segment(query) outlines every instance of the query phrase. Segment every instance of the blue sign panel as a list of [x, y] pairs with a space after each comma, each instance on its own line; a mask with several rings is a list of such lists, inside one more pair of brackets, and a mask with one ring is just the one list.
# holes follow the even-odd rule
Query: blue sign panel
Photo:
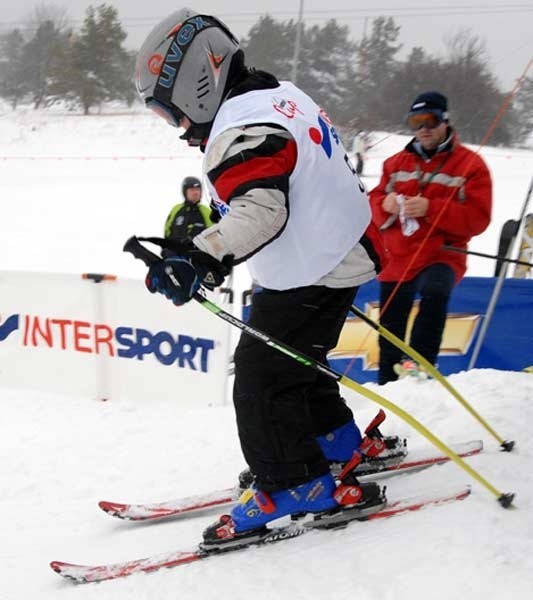
[[[504, 283], [475, 367], [508, 370], [521, 370], [533, 364], [533, 281], [508, 278]], [[463, 279], [454, 290], [450, 301], [448, 315], [437, 366], [442, 373], [447, 374], [467, 370], [497, 279], [472, 277]], [[343, 329], [338, 345], [330, 355], [330, 364], [336, 370], [362, 383], [376, 380], [379, 357], [378, 333], [359, 318], [349, 316]], [[361, 287], [355, 301], [357, 307], [375, 320], [379, 321], [379, 284], [375, 281]], [[408, 335], [418, 308], [415, 302], [408, 326]]]

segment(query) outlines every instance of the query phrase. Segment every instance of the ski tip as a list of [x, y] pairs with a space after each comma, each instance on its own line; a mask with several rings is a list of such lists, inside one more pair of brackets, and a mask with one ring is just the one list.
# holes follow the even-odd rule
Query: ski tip
[[109, 514], [116, 516], [120, 516], [121, 513], [126, 509], [127, 505], [121, 503], [105, 501], [98, 501], [98, 505], [100, 509]]
[[514, 507], [513, 502], [515, 495], [514, 493], [503, 493], [498, 497], [498, 501], [500, 505], [504, 508], [512, 508]]
[[79, 565], [65, 562], [61, 561], [50, 561], [50, 567], [59, 575], [63, 578], [72, 582], [77, 583], [87, 583], [87, 580], [83, 576], [79, 576], [76, 572], [83, 567]]
[[50, 567], [55, 571], [59, 573], [60, 572], [62, 567], [65, 564], [60, 561], [51, 561], [50, 563]]
[[51, 561], [50, 563], [50, 567], [57, 572], [58, 572], [67, 567], [78, 567], [81, 566], [73, 563], [69, 563], [62, 561]]
[[515, 443], [514, 441], [510, 440], [506, 440], [500, 444], [501, 449], [506, 452], [510, 452], [513, 450]]
[[60, 561], [51, 561], [50, 564], [51, 569], [60, 575], [64, 577], [65, 575], [65, 569], [74, 568], [78, 566], [73, 564]]

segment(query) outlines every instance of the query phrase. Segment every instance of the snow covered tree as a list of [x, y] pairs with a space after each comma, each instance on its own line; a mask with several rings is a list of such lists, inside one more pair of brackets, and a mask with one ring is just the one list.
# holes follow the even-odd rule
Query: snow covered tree
[[519, 143], [524, 143], [533, 147], [533, 78], [529, 77], [524, 80], [515, 97], [513, 103], [514, 110], [512, 127], [513, 133], [513, 138]]
[[69, 33], [58, 28], [53, 21], [48, 20], [39, 24], [33, 36], [23, 47], [19, 64], [23, 79], [28, 92], [31, 96], [35, 109], [48, 104], [54, 95], [53, 89], [58, 76], [63, 70], [69, 42]]
[[0, 41], [0, 60], [3, 64], [2, 76], [0, 82], [0, 95], [11, 103], [14, 110], [28, 90], [23, 70], [21, 68], [24, 39], [19, 30], [15, 29], [4, 36]]
[[[316, 26], [309, 28], [302, 26], [301, 46], [298, 62], [298, 86], [313, 97], [334, 119], [343, 119], [352, 112], [347, 110], [349, 93], [355, 75], [353, 70], [355, 46], [349, 39], [349, 28], [338, 24], [335, 20], [331, 19], [322, 26]], [[248, 65], [271, 72], [279, 79], [290, 79], [292, 74], [294, 49], [297, 24], [292, 20], [285, 22], [278, 22], [267, 15], [262, 17], [251, 29], [247, 37], [240, 41], [245, 52]]]
[[118, 20], [118, 14], [115, 8], [102, 4], [96, 8], [89, 6], [81, 31], [72, 42], [69, 72], [70, 91], [74, 98], [82, 105], [85, 114], [89, 114], [90, 108], [105, 101], [119, 99], [132, 103], [134, 95], [134, 89], [131, 81], [133, 76], [133, 56], [123, 48], [122, 44], [127, 35]]
[[[459, 132], [463, 141], [477, 143], [483, 141], [493, 122], [505, 100], [506, 95], [499, 90], [496, 80], [489, 68], [484, 41], [467, 30], [460, 30], [447, 41], [448, 51], [440, 72], [443, 84], [440, 89], [449, 97], [451, 117]], [[503, 118], [494, 130], [489, 140], [489, 144], [511, 144], [510, 121], [509, 116]]]
[[336, 20], [330, 19], [322, 27], [314, 26], [304, 31], [302, 39], [301, 63], [298, 76], [298, 85], [314, 99], [319, 105], [325, 109], [336, 124], [341, 125], [351, 118], [352, 110], [352, 99], [351, 94], [355, 73], [355, 44], [349, 40], [349, 27], [340, 25]]
[[396, 100], [390, 103], [389, 110], [389, 124], [388, 129], [395, 131], [404, 130], [407, 109], [415, 96], [419, 93], [428, 90], [438, 90], [442, 89], [441, 68], [441, 60], [429, 55], [420, 47], [414, 47], [405, 62], [396, 62], [390, 86], [390, 95]]
[[398, 101], [393, 94], [394, 75], [397, 64], [397, 54], [402, 46], [398, 42], [400, 27], [396, 25], [393, 18], [381, 16], [373, 20], [371, 34], [367, 37], [365, 36], [357, 46], [358, 58], [358, 73], [357, 78], [352, 87], [356, 102], [354, 106], [355, 110], [354, 116], [361, 128], [367, 129], [389, 128], [394, 122], [390, 106]]
[[292, 66], [292, 60], [296, 30], [296, 25], [294, 21], [282, 22], [277, 21], [267, 14], [261, 17], [256, 24], [252, 26], [247, 37], [243, 38], [240, 42], [246, 56], [246, 62], [250, 66], [270, 72], [280, 79], [289, 79]]

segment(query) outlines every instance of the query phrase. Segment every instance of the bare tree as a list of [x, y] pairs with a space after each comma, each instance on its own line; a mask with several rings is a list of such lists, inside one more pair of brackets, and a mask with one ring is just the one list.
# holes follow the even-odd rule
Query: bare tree
[[35, 6], [27, 16], [23, 20], [28, 31], [34, 32], [38, 30], [39, 26], [46, 22], [50, 22], [54, 24], [54, 28], [58, 33], [63, 33], [71, 28], [68, 12], [64, 7], [54, 4], [42, 2], [39, 5]]
[[533, 146], [533, 77], [528, 77], [522, 83], [514, 99], [513, 104], [515, 110], [513, 128], [513, 132], [516, 140], [520, 143]]
[[[481, 142], [490, 128], [504, 100], [505, 96], [499, 89], [495, 78], [490, 69], [484, 40], [467, 29], [462, 29], [446, 39], [447, 53], [442, 65], [443, 92], [449, 96], [451, 108], [452, 118], [464, 140], [474, 143]], [[503, 144], [510, 143], [511, 139], [509, 121], [504, 118], [493, 132], [490, 143]]]

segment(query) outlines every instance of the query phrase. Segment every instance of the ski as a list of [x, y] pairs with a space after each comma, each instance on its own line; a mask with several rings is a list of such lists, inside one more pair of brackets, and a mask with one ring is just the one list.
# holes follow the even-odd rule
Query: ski
[[[99, 507], [109, 515], [125, 520], [138, 521], [157, 520], [193, 514], [203, 510], [230, 504], [237, 501], [242, 491], [238, 486], [211, 492], [158, 503], [147, 503], [131, 504], [107, 501], [99, 501]], [[376, 476], [382, 477], [421, 470], [436, 464], [440, 464], [450, 461], [448, 457], [430, 449], [426, 449], [415, 452], [410, 452], [407, 459], [395, 464], [386, 466], [370, 462], [360, 465], [366, 470], [358, 470], [357, 477], [362, 480]], [[463, 458], [480, 453], [483, 448], [483, 444], [480, 440], [451, 444], [450, 448], [459, 456]]]
[[[210, 549], [200, 546], [192, 550], [171, 552], [136, 560], [116, 563], [91, 566], [73, 564], [60, 561], [54, 561], [50, 563], [51, 568], [61, 576], [69, 580], [79, 583], [97, 582], [125, 577], [137, 573], [148, 573], [163, 568], [169, 568], [184, 565], [216, 555], [220, 555], [254, 546], [263, 545], [284, 541], [306, 534], [312, 531], [330, 529], [326, 526], [322, 525], [320, 520], [305, 523], [293, 522], [285, 526], [266, 529], [259, 538], [253, 538], [249, 541], [243, 540], [237, 544]], [[425, 507], [434, 506], [465, 499], [470, 493], [470, 486], [462, 486], [445, 492], [429, 492], [422, 495], [409, 498], [399, 499], [387, 505], [379, 511], [366, 516], [350, 517], [343, 522], [335, 522], [337, 526], [344, 527], [351, 521], [369, 521], [392, 517], [407, 512], [417, 511]]]

